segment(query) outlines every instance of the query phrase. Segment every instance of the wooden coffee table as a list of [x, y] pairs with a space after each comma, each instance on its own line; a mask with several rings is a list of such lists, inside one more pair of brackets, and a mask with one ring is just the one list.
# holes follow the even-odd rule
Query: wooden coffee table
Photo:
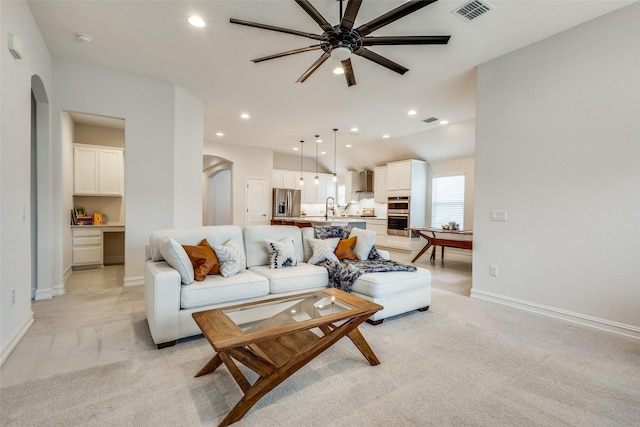
[[[318, 291], [193, 313], [193, 317], [205, 336], [217, 352], [196, 375], [197, 377], [213, 372], [224, 363], [244, 394], [220, 425], [225, 426], [240, 420], [258, 400], [306, 364], [346, 335], [350, 338], [371, 365], [378, 365], [380, 362], [358, 329], [359, 324], [384, 307], [340, 290], [332, 288]], [[244, 376], [233, 359], [241, 363], [258, 374], [259, 378], [251, 385]]]

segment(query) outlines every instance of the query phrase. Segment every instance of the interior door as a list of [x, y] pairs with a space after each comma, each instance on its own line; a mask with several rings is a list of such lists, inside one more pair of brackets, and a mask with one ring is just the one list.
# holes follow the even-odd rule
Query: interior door
[[247, 212], [247, 225], [264, 225], [268, 224], [268, 180], [265, 178], [247, 178], [247, 196], [246, 200]]

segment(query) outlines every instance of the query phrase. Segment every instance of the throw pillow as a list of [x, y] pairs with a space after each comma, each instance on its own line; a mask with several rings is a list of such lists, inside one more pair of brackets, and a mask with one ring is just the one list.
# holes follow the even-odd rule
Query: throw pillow
[[193, 266], [194, 272], [194, 277], [196, 281], [203, 281], [208, 274], [219, 274], [219, 262], [213, 249], [205, 238], [196, 246], [183, 245], [184, 248]]
[[340, 262], [334, 253], [334, 252], [339, 242], [340, 238], [329, 238], [327, 239], [310, 239], [309, 241], [312, 251], [312, 255], [307, 263], [312, 264], [317, 264], [325, 260], [336, 262]]
[[223, 277], [230, 277], [246, 269], [246, 258], [242, 246], [232, 239], [230, 239], [222, 245], [214, 245], [214, 249], [220, 263], [220, 272]]
[[353, 251], [354, 246], [356, 245], [357, 238], [358, 237], [354, 236], [347, 239], [340, 240], [334, 252], [336, 256], [339, 260], [347, 259], [348, 260], [356, 261], [357, 258]]
[[350, 237], [357, 237], [357, 240], [353, 250], [358, 260], [367, 260], [374, 245], [376, 237], [375, 231], [363, 229], [353, 227], [355, 228], [351, 229]]
[[194, 271], [193, 266], [184, 248], [176, 241], [168, 236], [164, 236], [159, 243], [159, 249], [162, 256], [167, 263], [179, 273], [182, 284], [191, 284], [194, 280]]
[[264, 239], [269, 252], [270, 268], [272, 269], [297, 266], [298, 262], [295, 254], [295, 250], [293, 240], [289, 238], [284, 238], [278, 241], [268, 239]]

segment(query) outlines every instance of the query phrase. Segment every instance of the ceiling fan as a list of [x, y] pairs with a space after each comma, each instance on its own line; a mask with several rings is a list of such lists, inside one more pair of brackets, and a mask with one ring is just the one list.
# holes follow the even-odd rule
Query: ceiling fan
[[386, 36], [374, 37], [369, 34], [397, 20], [433, 3], [438, 0], [411, 0], [392, 10], [356, 28], [352, 28], [363, 0], [348, 0], [344, 14], [342, 12], [342, 6], [343, 0], [339, 0], [341, 21], [339, 25], [333, 26], [314, 8], [308, 0], [294, 0], [312, 18], [316, 21], [323, 31], [322, 35], [231, 18], [231, 23], [253, 27], [305, 37], [318, 41], [320, 44], [270, 55], [251, 60], [255, 63], [309, 51], [322, 49], [323, 53], [299, 78], [296, 82], [301, 84], [330, 57], [340, 61], [347, 81], [348, 86], [356, 85], [356, 81], [351, 62], [351, 55], [354, 54], [367, 59], [402, 75], [408, 71], [408, 69], [366, 48], [366, 46], [447, 44], [451, 36]]

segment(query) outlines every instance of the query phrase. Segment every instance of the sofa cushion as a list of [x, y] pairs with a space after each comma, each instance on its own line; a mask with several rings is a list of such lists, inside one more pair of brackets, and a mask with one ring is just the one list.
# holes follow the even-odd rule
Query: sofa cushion
[[167, 236], [163, 236], [159, 241], [158, 248], [159, 252], [168, 264], [177, 271], [183, 284], [191, 284], [194, 280], [194, 269], [186, 251], [177, 241]]
[[246, 257], [241, 243], [233, 239], [230, 239], [221, 245], [215, 245], [214, 249], [219, 260], [220, 264], [220, 274], [225, 277], [229, 277], [239, 273], [246, 269]]
[[194, 282], [189, 285], [184, 285], [181, 287], [180, 304], [181, 308], [186, 309], [208, 306], [213, 304], [230, 303], [248, 298], [252, 298], [269, 295], [269, 282], [265, 277], [247, 270], [235, 275], [229, 277], [225, 277], [220, 275], [208, 275], [203, 282]]
[[376, 233], [371, 230], [362, 229], [355, 227], [350, 231], [350, 237], [358, 237], [354, 247], [353, 251], [358, 260], [367, 260], [376, 240]]
[[429, 270], [418, 267], [416, 271], [407, 272], [403, 271], [368, 273], [361, 276], [353, 283], [351, 290], [360, 293], [376, 298], [382, 297], [387, 295], [400, 293], [412, 289], [431, 285], [431, 274]]
[[219, 266], [218, 259], [213, 249], [205, 238], [197, 246], [183, 245], [183, 247], [187, 254], [192, 264], [194, 272], [194, 277], [196, 281], [202, 281], [208, 274], [219, 274]]
[[269, 239], [265, 239], [265, 243], [269, 252], [269, 265], [271, 269], [280, 268], [293, 267], [297, 266], [298, 262], [295, 251], [293, 240], [289, 238], [283, 238], [282, 240], [276, 241]]
[[271, 269], [267, 266], [258, 266], [250, 268], [249, 271], [253, 272], [265, 277], [269, 280], [269, 285], [270, 293], [274, 294], [293, 291], [302, 291], [328, 287], [328, 274], [326, 268], [306, 263], [300, 262], [296, 268]]
[[321, 262], [326, 260], [335, 262], [339, 262], [334, 252], [340, 240], [341, 239], [337, 238], [317, 239], [310, 239], [309, 243], [312, 249], [312, 254], [308, 261], [311, 264], [317, 264]]
[[250, 268], [256, 266], [265, 265], [269, 265], [269, 252], [264, 239], [279, 241], [285, 238], [292, 239], [296, 258], [300, 262], [304, 257], [300, 227], [292, 226], [254, 225], [245, 227], [243, 236], [247, 259], [247, 267]]

